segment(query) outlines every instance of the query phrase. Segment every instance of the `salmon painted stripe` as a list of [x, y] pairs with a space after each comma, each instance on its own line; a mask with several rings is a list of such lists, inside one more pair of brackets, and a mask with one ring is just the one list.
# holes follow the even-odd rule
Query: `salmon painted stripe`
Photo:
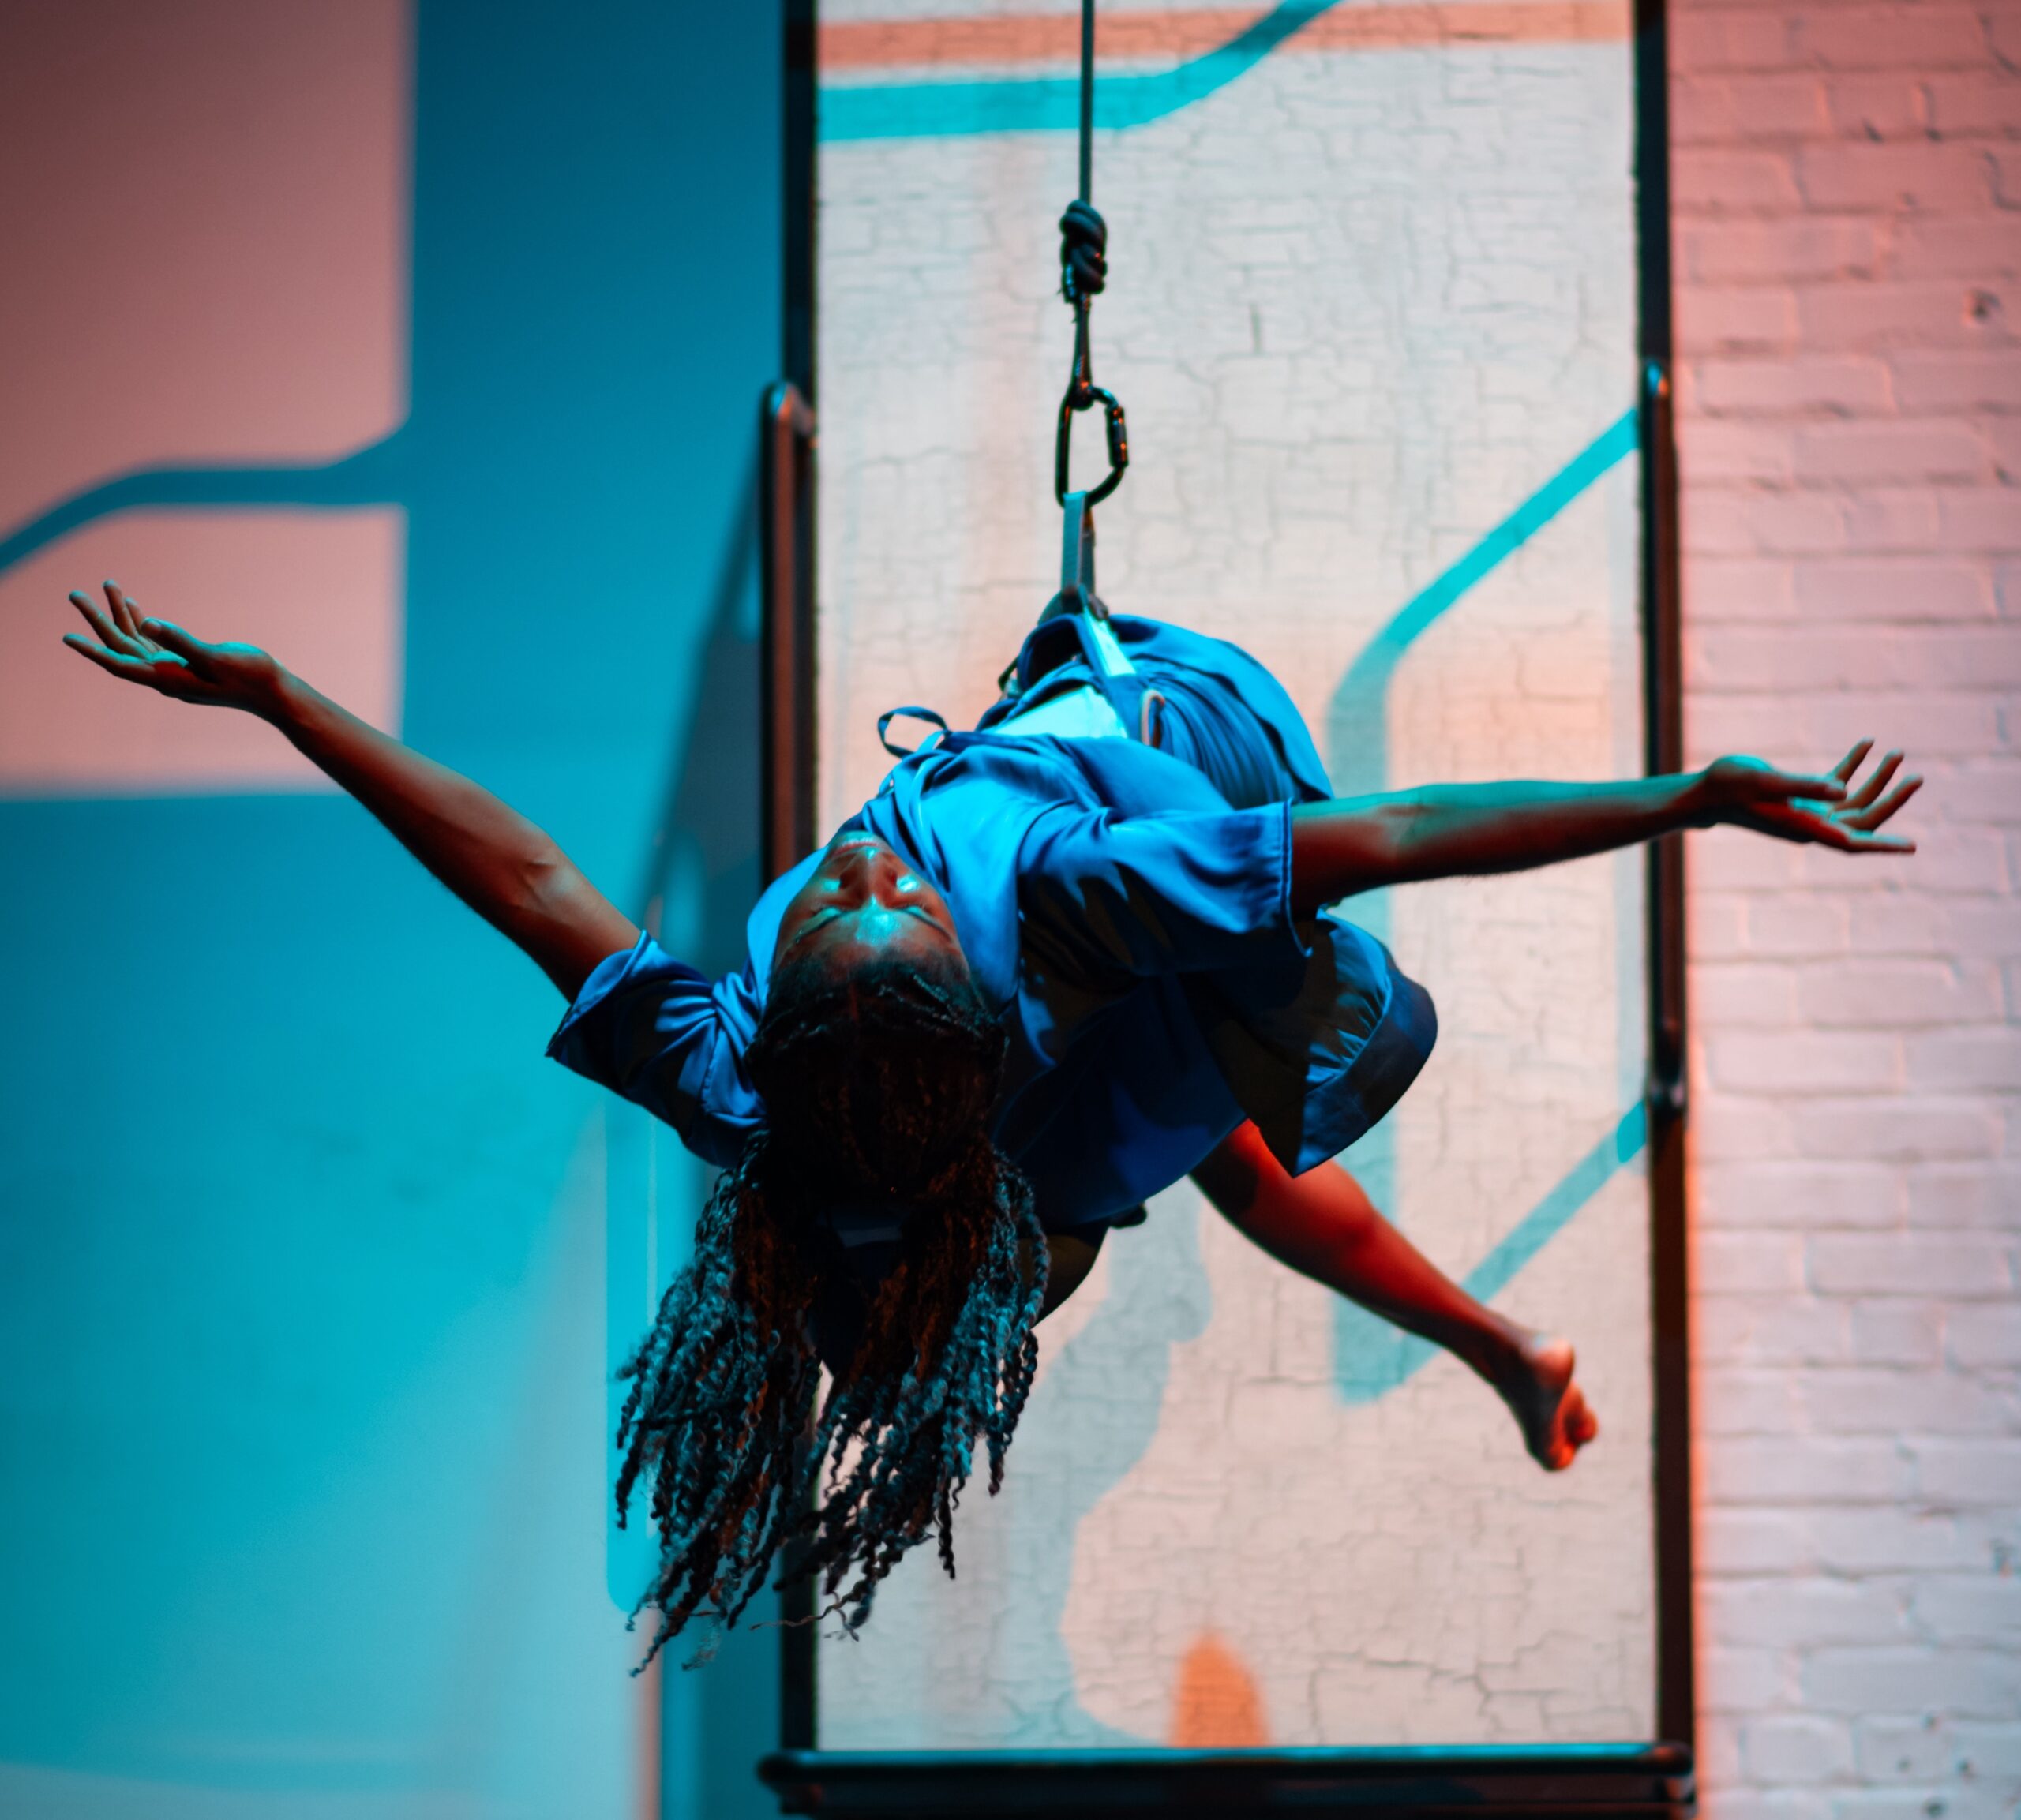
[[[1617, 42], [1629, 36], [1632, 22], [1625, 0], [1430, 0], [1426, 3], [1335, 6], [1309, 21], [1281, 47], [1284, 51], [1349, 51], [1481, 44]], [[985, 17], [837, 21], [819, 28], [817, 60], [823, 71], [960, 67], [1075, 61], [1078, 55], [1078, 21], [1074, 14], [1054, 13]], [[1097, 51], [1103, 62], [1194, 56], [1219, 49], [1269, 15], [1269, 9], [1214, 8], [1192, 10], [1118, 12], [1102, 19]]]

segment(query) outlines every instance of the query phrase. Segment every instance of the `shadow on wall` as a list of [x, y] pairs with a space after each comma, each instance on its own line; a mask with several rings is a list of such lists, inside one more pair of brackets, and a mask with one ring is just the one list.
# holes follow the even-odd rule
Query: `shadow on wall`
[[[638, 897], [643, 923], [666, 948], [714, 976], [737, 969], [746, 956], [745, 922], [759, 891], [759, 620], [754, 413], [744, 482], [724, 534], [709, 601], [707, 639], [693, 668], [692, 702], [685, 736], [666, 775], [666, 792]], [[761, 1598], [743, 1628], [724, 1636], [711, 1662], [694, 1672], [681, 1668], [699, 1633], [676, 1642], [656, 1665], [663, 1691], [662, 1813], [673, 1820], [729, 1820], [775, 1811], [751, 1773], [752, 1762], [777, 1744], [779, 1631], [756, 1627], [771, 1617], [772, 1601]], [[612, 1163], [606, 1249], [609, 1370], [613, 1375], [648, 1326], [666, 1283], [691, 1255], [693, 1220], [714, 1176], [663, 1126], [636, 1108], [609, 1103]], [[651, 1578], [658, 1544], [641, 1496], [635, 1499], [628, 1529], [610, 1529], [608, 1569], [612, 1600], [628, 1609]], [[613, 1440], [624, 1387], [611, 1376], [605, 1429]], [[617, 1164], [628, 1151], [645, 1163], [624, 1181]], [[606, 1463], [606, 1483], [614, 1481], [619, 1459], [613, 1444]], [[639, 1619], [639, 1647], [651, 1636], [651, 1612]]]
[[[275, 771], [178, 768], [189, 711], [143, 700], [122, 711], [159, 714], [122, 769], [69, 775], [6, 766], [0, 963], [18, 1043], [0, 1066], [0, 1811], [91, 1814], [633, 1814], [642, 1745], [630, 1640], [605, 1592], [606, 1159], [597, 1096], [541, 1059], [560, 1005], [528, 965], [439, 890], [354, 807]], [[224, 637], [257, 630], [281, 609], [373, 675], [408, 737], [523, 807], [612, 889], [635, 886], [666, 808], [670, 752], [711, 768], [673, 787], [673, 818], [701, 868], [697, 942], [725, 943], [723, 907], [748, 888], [727, 829], [752, 729], [691, 717], [731, 701], [739, 647], [710, 560], [741, 534], [755, 402], [777, 362], [777, 24], [773, 9], [426, 3], [400, 25], [385, 169], [412, 174], [396, 199], [392, 331], [366, 349], [372, 409], [353, 423], [327, 381], [354, 311], [314, 309], [317, 234], [282, 231], [351, 196], [336, 104], [317, 156], [264, 189], [258, 123], [324, 99], [349, 63], [317, 47], [373, 8], [265, 9], [249, 0], [31, 0], [0, 15], [0, 95], [41, 90], [64, 119], [96, 118], [103, 61], [135, 54], [156, 112], [40, 150], [7, 218], [58, 222], [74, 187], [111, 227], [73, 259], [62, 309], [21, 301], [53, 282], [40, 262], [0, 265], [0, 315], [24, 329], [0, 380], [8, 421], [92, 420], [103, 448], [15, 474], [0, 537], [136, 468], [205, 470], [144, 514], [105, 496], [15, 555], [69, 586], [111, 567], [149, 605]], [[768, 1667], [743, 1677], [669, 1676], [689, 1790], [715, 1814], [768, 1811], [746, 1766], [772, 1737]], [[273, 280], [302, 307], [279, 343], [220, 222], [300, 253]], [[6, 650], [58, 638], [65, 607], [0, 585]], [[392, 525], [357, 572], [313, 554], [355, 508]], [[175, 100], [194, 93], [227, 125], [220, 153], [178, 151]], [[352, 494], [318, 492], [295, 469], [336, 462]], [[136, 323], [175, 328], [129, 359]], [[98, 205], [150, 182], [145, 211]]]

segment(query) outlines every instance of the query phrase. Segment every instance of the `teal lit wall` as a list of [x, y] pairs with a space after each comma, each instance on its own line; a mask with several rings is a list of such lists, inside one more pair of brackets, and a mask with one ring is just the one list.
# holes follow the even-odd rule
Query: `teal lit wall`
[[[541, 1054], [561, 1005], [533, 967], [456, 904], [347, 800], [294, 788], [39, 788], [30, 777], [0, 800], [0, 958], [6, 1016], [0, 1141], [0, 1814], [84, 1816], [634, 1815], [655, 1732], [607, 1582], [607, 1373], [692, 1217], [692, 1170]], [[632, 913], [662, 898], [669, 927], [705, 964], [724, 961], [754, 879], [751, 474], [757, 399], [778, 358], [778, 29], [774, 7], [422, 2], [411, 24], [411, 254], [405, 415], [388, 436], [346, 462], [109, 474], [0, 524], [0, 569], [112, 545], [126, 514], [389, 508], [404, 519], [398, 693], [405, 736], [525, 808]], [[774, 1738], [774, 1632], [738, 1638], [710, 1668], [665, 1676], [666, 1812], [725, 1818], [768, 1811], [748, 1766]], [[139, 534], [118, 572], [155, 609], [231, 637], [231, 603], [152, 595]], [[34, 63], [48, 9], [24, 4], [0, 24], [0, 58], [23, 83], [66, 79]], [[9, 637], [58, 638], [66, 609], [0, 593]], [[219, 6], [177, 1], [212, 58], [231, 54]], [[85, 414], [98, 403], [84, 383], [58, 403]]]

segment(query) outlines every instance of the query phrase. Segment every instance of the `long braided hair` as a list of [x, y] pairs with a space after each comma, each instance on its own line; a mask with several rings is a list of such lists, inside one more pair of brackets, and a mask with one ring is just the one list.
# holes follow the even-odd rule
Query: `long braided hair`
[[[643, 1479], [662, 1543], [658, 1576], [638, 1605], [660, 1614], [647, 1660], [697, 1616], [719, 1629], [737, 1620], [783, 1547], [787, 1574], [809, 1575], [851, 1633], [868, 1618], [876, 1588], [906, 1551], [937, 1529], [940, 1558], [953, 1575], [952, 1512], [982, 1440], [993, 1494], [1037, 1364], [1034, 1327], [1044, 1290], [1046, 1253], [1026, 1180], [990, 1142], [987, 1119], [1000, 1078], [1005, 1041], [985, 1000], [966, 974], [886, 959], [836, 978], [810, 959], [775, 972], [748, 1066], [766, 1105], [765, 1122], [715, 1186], [700, 1219], [692, 1261], [666, 1291], [654, 1326], [621, 1375], [632, 1383], [620, 1419], [619, 1522]], [[866, 1282], [850, 1260], [831, 1215], [838, 1207], [872, 1210], [902, 1230], [883, 1280]], [[823, 1364], [832, 1380], [816, 1415]], [[816, 1508], [815, 1491], [825, 1462], [829, 1481]]]

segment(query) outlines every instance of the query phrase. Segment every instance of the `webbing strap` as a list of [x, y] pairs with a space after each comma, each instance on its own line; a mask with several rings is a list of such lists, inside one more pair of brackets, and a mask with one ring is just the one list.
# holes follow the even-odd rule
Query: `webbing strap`
[[1056, 604], [1058, 612], [1083, 615], [1092, 638], [1092, 661], [1099, 673], [1110, 676], [1134, 675], [1135, 670], [1108, 624], [1108, 610], [1095, 592], [1095, 526], [1090, 498], [1085, 492], [1069, 493], [1063, 507], [1060, 589]]
[[[877, 735], [886, 751], [895, 758], [905, 758], [933, 743], [936, 738], [949, 732], [947, 721], [935, 710], [915, 705], [908, 705], [885, 711], [877, 722]], [[937, 728], [936, 733], [929, 734], [919, 747], [906, 747], [898, 745], [888, 737], [888, 730], [893, 720], [902, 718], [915, 719]]]

